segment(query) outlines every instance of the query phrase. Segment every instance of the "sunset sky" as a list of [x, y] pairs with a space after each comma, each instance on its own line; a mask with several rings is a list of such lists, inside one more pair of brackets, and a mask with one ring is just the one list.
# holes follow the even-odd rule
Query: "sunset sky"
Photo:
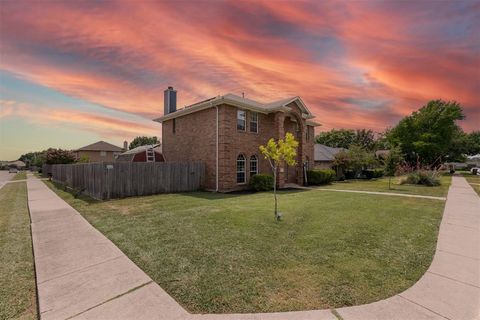
[[480, 1], [213, 1], [51, 1], [0, 1], [0, 160], [13, 160], [25, 152], [41, 150], [49, 147], [76, 148], [101, 140], [120, 145], [138, 135], [161, 135], [161, 125], [150, 120], [163, 114], [163, 90], [170, 85], [178, 90], [179, 107], [207, 98], [228, 93], [245, 94], [250, 99], [266, 101], [299, 95], [322, 125], [317, 132], [334, 128], [369, 128], [381, 132], [432, 99], [456, 100], [463, 106], [467, 119], [459, 124], [467, 131], [480, 129]]

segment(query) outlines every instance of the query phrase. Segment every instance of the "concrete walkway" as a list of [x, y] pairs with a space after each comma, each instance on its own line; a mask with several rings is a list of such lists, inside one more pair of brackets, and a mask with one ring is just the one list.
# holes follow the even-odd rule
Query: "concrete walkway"
[[[42, 319], [264, 319], [300, 319], [333, 320], [338, 319], [331, 310], [321, 310], [279, 313], [249, 314], [193, 315], [188, 313], [123, 254], [118, 248], [95, 229], [80, 215], [39, 180], [30, 176], [27, 182], [31, 218], [40, 312]], [[449, 190], [435, 254], [432, 264], [424, 276], [411, 288], [393, 297], [370, 304], [337, 309], [338, 314], [345, 320], [380, 320], [435, 319], [468, 320], [480, 319], [480, 199], [463, 177], [453, 177], [452, 184]]]
[[92, 226], [75, 210], [60, 198], [37, 178], [29, 175], [27, 180], [28, 196], [28, 203], [30, 214], [40, 315], [41, 319], [143, 319], [152, 318], [159, 319], [184, 319], [189, 315], [183, 308], [130, 260], [110, 241]]

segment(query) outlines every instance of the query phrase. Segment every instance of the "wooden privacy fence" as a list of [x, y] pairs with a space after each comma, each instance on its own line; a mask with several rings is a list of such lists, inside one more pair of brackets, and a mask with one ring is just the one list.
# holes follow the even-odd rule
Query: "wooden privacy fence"
[[[173, 162], [151, 163], [129, 162], [116, 162], [114, 163], [61, 164], [52, 165], [50, 169], [52, 180], [63, 184], [69, 187], [85, 193], [94, 198], [103, 200], [108, 199], [164, 193], [193, 191], [201, 189], [203, 185], [205, 176], [205, 164], [202, 162], [189, 162], [179, 163]], [[44, 172], [48, 168], [43, 168]]]

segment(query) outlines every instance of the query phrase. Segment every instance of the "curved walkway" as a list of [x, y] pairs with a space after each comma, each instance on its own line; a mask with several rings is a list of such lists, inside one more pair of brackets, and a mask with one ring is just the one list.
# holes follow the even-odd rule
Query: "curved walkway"
[[236, 319], [253, 319], [380, 320], [414, 320], [431, 319], [472, 320], [479, 319], [480, 291], [480, 199], [463, 177], [454, 177], [448, 194], [434, 258], [429, 269], [416, 284], [407, 290], [390, 298], [370, 304], [329, 310], [318, 310], [280, 313], [201, 315], [188, 313], [171, 297], [131, 261], [109, 240], [94, 228], [74, 209], [61, 199], [43, 183], [30, 175], [27, 182], [36, 270], [39, 305], [41, 319]]

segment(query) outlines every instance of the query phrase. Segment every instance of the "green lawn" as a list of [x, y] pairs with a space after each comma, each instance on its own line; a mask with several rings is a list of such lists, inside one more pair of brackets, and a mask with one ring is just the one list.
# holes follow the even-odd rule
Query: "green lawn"
[[321, 188], [356, 190], [401, 193], [444, 197], [448, 194], [448, 189], [451, 183], [451, 176], [441, 176], [441, 186], [431, 187], [419, 185], [410, 185], [406, 184], [402, 185], [398, 185], [399, 178], [397, 177], [392, 178], [391, 190], [388, 187], [388, 178], [383, 178], [368, 180], [363, 179], [359, 180], [350, 180], [335, 182], [329, 185], [319, 186]]
[[6, 185], [0, 190], [0, 309], [0, 319], [37, 319], [35, 279], [34, 272], [30, 230], [30, 224], [27, 206], [27, 194], [25, 181]]
[[480, 176], [478, 175], [473, 175], [470, 173], [462, 173], [462, 175], [477, 193], [478, 194], [480, 195]]
[[26, 172], [27, 171], [20, 171], [10, 180], [23, 180], [27, 179]]
[[283, 214], [283, 222], [275, 222], [272, 210], [273, 198], [271, 193], [244, 194], [218, 194], [205, 192], [158, 195], [101, 202], [75, 198], [69, 193], [53, 188], [63, 198], [72, 205], [92, 224], [116, 244], [138, 265], [189, 311], [194, 313], [261, 312], [318, 309], [368, 303], [394, 295], [413, 285], [430, 265], [435, 249], [438, 230], [445, 201], [344, 193], [328, 193], [321, 191], [281, 191], [278, 204]]

